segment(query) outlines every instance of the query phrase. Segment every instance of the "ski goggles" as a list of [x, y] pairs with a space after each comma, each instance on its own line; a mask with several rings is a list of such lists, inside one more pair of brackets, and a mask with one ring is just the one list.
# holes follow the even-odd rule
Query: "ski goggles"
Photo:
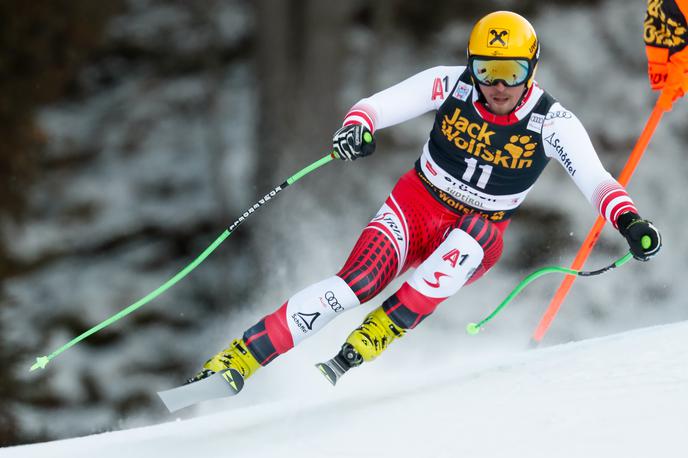
[[526, 59], [498, 59], [492, 58], [472, 57], [469, 61], [470, 72], [477, 82], [483, 85], [491, 86], [501, 82], [508, 87], [518, 86], [527, 82], [532, 74], [532, 65], [530, 60]]

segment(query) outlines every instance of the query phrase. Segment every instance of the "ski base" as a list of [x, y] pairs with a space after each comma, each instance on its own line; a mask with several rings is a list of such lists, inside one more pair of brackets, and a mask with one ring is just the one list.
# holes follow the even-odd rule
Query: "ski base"
[[181, 409], [204, 401], [233, 396], [239, 393], [242, 389], [244, 385], [244, 380], [240, 373], [234, 369], [215, 373], [204, 379], [163, 391], [157, 393], [169, 411], [174, 412]]

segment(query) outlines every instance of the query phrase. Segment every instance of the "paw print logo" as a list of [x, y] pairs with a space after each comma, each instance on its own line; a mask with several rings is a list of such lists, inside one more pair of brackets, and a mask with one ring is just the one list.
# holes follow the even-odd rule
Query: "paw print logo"
[[526, 158], [533, 155], [537, 146], [537, 142], [531, 142], [533, 136], [525, 135], [521, 136], [517, 135], [512, 135], [509, 140], [510, 143], [506, 144], [504, 148], [512, 157], [516, 161], [521, 158]]

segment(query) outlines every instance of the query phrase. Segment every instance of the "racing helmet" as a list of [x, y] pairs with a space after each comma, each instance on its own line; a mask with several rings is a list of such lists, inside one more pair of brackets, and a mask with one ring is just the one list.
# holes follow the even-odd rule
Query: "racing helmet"
[[476, 23], [471, 32], [467, 49], [468, 67], [474, 82], [487, 85], [495, 84], [500, 81], [507, 86], [513, 87], [525, 83], [527, 88], [531, 86], [537, 66], [540, 48], [539, 42], [534, 29], [528, 20], [518, 14], [508, 11], [496, 11], [485, 16]]

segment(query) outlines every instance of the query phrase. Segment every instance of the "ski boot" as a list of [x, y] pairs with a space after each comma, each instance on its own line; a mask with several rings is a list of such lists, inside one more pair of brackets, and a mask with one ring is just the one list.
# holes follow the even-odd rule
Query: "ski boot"
[[335, 385], [339, 378], [351, 368], [359, 366], [365, 361], [372, 361], [382, 353], [395, 339], [403, 336], [406, 331], [393, 323], [382, 307], [378, 307], [374, 311], [367, 315], [362, 324], [351, 333], [337, 355], [325, 363], [320, 363], [316, 365], [330, 382]]
[[233, 369], [241, 376], [243, 380], [247, 379], [261, 367], [260, 364], [247, 348], [243, 339], [234, 339], [229, 347], [221, 351], [207, 361], [200, 372], [193, 377], [187, 380], [187, 383], [192, 383], [206, 378], [217, 372], [225, 371]]

